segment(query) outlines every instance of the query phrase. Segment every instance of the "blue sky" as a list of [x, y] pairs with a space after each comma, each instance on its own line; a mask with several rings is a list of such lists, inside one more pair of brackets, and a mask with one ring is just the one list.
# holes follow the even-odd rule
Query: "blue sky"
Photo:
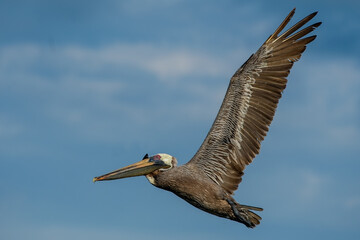
[[[66, 1], [0, 1], [0, 176], [0, 239], [7, 239], [150, 239], [291, 239], [360, 239], [360, 94], [360, 58], [360, 22], [358, 1], [265, 1]], [[207, 214], [191, 206], [171, 193], [152, 187], [144, 177], [92, 184], [93, 177], [140, 160], [145, 153], [153, 154], [165, 152], [177, 157], [180, 164], [186, 163], [201, 144], [214, 119], [226, 90], [229, 79], [235, 71], [269, 36], [294, 6], [298, 8], [292, 23], [314, 11], [320, 11], [314, 21], [322, 21], [323, 25], [315, 31], [318, 37], [308, 48], [300, 61], [293, 67], [288, 84], [260, 153], [248, 168], [235, 197], [240, 203], [263, 207], [261, 226], [249, 230], [241, 224]]]

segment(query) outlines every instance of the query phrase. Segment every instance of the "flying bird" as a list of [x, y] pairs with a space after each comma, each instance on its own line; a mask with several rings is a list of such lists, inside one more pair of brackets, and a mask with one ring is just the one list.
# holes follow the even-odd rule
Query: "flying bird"
[[264, 43], [235, 73], [230, 80], [228, 88], [220, 109], [212, 126], [201, 146], [189, 162], [178, 167], [176, 158], [167, 154], [158, 154], [149, 157], [147, 153], [141, 161], [98, 177], [94, 177], [93, 181], [111, 180], [144, 175], [153, 186], [172, 192], [194, 206], [211, 214], [245, 224], [248, 228], [253, 228], [260, 223], [261, 217], [253, 211], [263, 211], [262, 208], [239, 204], [233, 197], [234, 193], [242, 179], [245, 168], [255, 157], [259, 152], [261, 142], [266, 135], [273, 118], [278, 102], [287, 83], [287, 78], [294, 63], [299, 60], [307, 45], [315, 39], [317, 35], [307, 36], [320, 25], [321, 21], [303, 28], [318, 12], [313, 13], [298, 22], [287, 30], [281, 33], [296, 12], [294, 8], [274, 32]]

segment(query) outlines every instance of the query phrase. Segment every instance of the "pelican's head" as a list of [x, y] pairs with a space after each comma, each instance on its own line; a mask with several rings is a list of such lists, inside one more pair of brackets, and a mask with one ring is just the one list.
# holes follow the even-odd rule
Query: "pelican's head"
[[177, 162], [175, 158], [168, 154], [161, 154], [157, 154], [153, 156], [149, 157], [147, 153], [142, 160], [138, 162], [128, 166], [114, 171], [103, 175], [98, 177], [93, 178], [93, 182], [100, 181], [108, 180], [112, 180], [130, 177], [145, 175], [149, 179], [148, 175], [153, 173], [156, 171], [162, 171], [170, 169], [176, 166]]

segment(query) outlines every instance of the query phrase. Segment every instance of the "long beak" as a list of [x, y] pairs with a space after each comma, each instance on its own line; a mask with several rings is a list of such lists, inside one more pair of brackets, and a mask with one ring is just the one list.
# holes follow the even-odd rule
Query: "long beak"
[[98, 177], [93, 178], [93, 182], [99, 181], [112, 180], [130, 177], [145, 175], [150, 173], [158, 169], [168, 167], [164, 162], [160, 160], [152, 161], [151, 162], [149, 158], [146, 158], [138, 162], [123, 168], [114, 171], [103, 175]]

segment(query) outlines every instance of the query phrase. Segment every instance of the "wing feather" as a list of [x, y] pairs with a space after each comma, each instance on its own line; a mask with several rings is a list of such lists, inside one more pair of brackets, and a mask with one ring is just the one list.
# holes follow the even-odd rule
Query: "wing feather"
[[295, 12], [294, 8], [271, 36], [265, 42], [236, 72], [231, 79], [223, 102], [216, 118], [205, 140], [197, 152], [187, 165], [203, 171], [207, 176], [226, 190], [229, 194], [233, 194], [241, 180], [246, 165], [250, 164], [255, 156], [259, 153], [261, 142], [265, 137], [274, 115], [278, 102], [287, 83], [287, 79], [294, 62], [298, 60], [306, 49], [306, 45], [315, 39], [316, 35], [303, 38], [322, 23], [319, 22], [299, 30], [315, 16], [317, 12], [312, 13], [279, 35], [289, 22]]

